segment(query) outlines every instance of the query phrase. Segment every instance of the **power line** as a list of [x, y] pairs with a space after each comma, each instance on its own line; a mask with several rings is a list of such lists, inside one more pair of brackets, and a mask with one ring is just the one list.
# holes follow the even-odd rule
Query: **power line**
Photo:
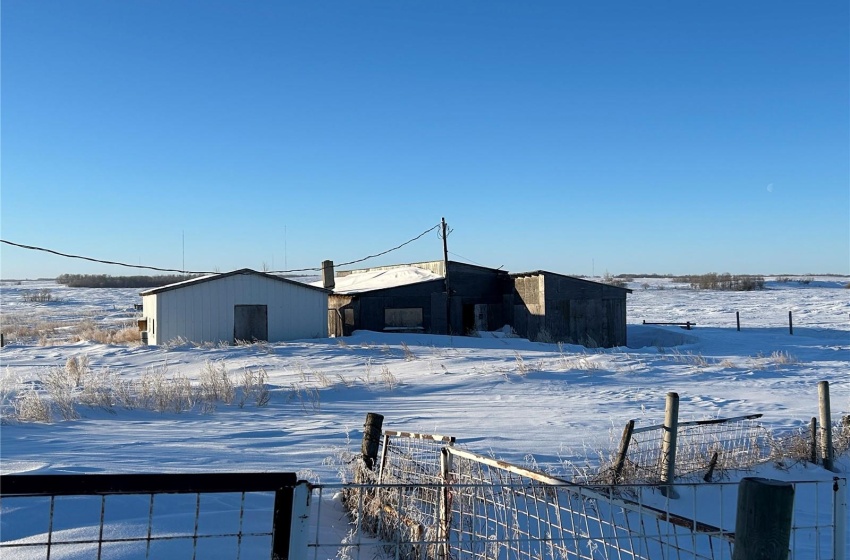
[[450, 251], [448, 251], [449, 254], [458, 257], [478, 266], [486, 267], [487, 265], [482, 264], [475, 261], [469, 258]]
[[46, 248], [21, 244], [6, 240], [0, 238], [0, 242], [17, 247], [29, 250], [40, 251], [64, 257], [89, 261], [97, 263], [151, 270], [162, 272], [171, 272], [185, 274], [211, 274], [215, 272], [207, 271], [187, 271], [142, 265], [129, 264], [120, 262], [99, 259], [78, 255], [64, 253]]
[[[84, 260], [97, 263], [163, 272], [200, 275], [217, 273], [217, 271], [188, 271], [136, 264], [131, 264], [60, 252], [52, 249], [13, 242], [5, 239], [0, 239], [2, 243], [24, 249], [44, 252], [68, 258]], [[439, 223], [411, 239], [395, 247], [379, 253], [336, 265], [337, 266], [346, 266], [354, 264], [387, 254], [403, 247], [419, 239], [428, 233], [440, 227]], [[317, 272], [323, 270], [319, 267], [283, 270], [268, 271], [269, 274], [284, 274], [298, 272]]]
[[346, 266], [364, 261], [373, 258], [384, 255], [388, 253], [396, 250], [419, 239], [430, 232], [440, 227], [440, 224], [437, 224], [415, 237], [397, 246], [377, 254], [368, 256], [357, 260], [351, 261], [345, 263], [341, 263], [334, 266]]

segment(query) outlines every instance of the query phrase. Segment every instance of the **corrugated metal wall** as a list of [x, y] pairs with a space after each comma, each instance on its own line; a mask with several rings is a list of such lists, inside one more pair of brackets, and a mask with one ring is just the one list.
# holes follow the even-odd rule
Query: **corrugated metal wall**
[[234, 316], [234, 305], [266, 305], [268, 309], [268, 337], [270, 342], [327, 336], [327, 294], [309, 287], [276, 280], [253, 274], [237, 274], [148, 296], [144, 300], [146, 317], [148, 314], [148, 298], [156, 298], [155, 334], [148, 339], [155, 345], [180, 337], [196, 342], [233, 342]]

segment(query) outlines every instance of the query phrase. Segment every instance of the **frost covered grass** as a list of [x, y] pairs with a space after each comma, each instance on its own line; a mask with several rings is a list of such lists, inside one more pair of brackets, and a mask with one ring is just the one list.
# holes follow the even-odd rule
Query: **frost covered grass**
[[126, 411], [141, 410], [179, 414], [196, 409], [206, 414], [215, 412], [217, 405], [233, 405], [235, 400], [240, 409], [250, 402], [259, 407], [268, 405], [271, 394], [267, 382], [268, 375], [263, 368], [251, 369], [246, 367], [238, 376], [231, 375], [223, 361], [206, 361], [194, 381], [185, 375], [170, 372], [167, 363], [159, 367], [148, 368], [136, 379], [127, 379], [119, 370], [108, 367], [92, 368], [87, 354], [68, 357], [64, 366], [53, 366], [42, 369], [31, 379], [15, 378], [7, 367], [0, 379], [0, 415], [4, 424], [17, 423], [43, 423], [78, 420], [84, 416], [83, 409], [98, 409], [116, 415], [119, 408]]

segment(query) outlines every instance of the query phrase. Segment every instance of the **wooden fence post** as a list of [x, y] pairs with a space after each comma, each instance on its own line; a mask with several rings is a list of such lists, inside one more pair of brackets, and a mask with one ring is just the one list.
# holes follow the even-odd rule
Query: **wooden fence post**
[[734, 547], [731, 560], [788, 560], [794, 497], [794, 487], [790, 483], [754, 477], [742, 478], [739, 486], [738, 493]]
[[373, 470], [374, 468], [378, 453], [382, 430], [383, 415], [375, 413], [367, 413], [366, 420], [364, 426], [364, 432], [361, 447], [361, 453], [364, 465], [368, 470]]
[[713, 475], [714, 471], [716, 467], [719, 455], [717, 451], [715, 451], [712, 456], [710, 460], [708, 468], [706, 473], [702, 479], [706, 482], [711, 482]]
[[612, 484], [617, 484], [620, 478], [625, 462], [635, 422], [634, 420], [629, 420], [626, 425], [623, 432], [620, 444], [619, 449], [612, 476]]
[[789, 311], [788, 315], [789, 321], [789, 331], [790, 335], [793, 335], [793, 326], [792, 311]]
[[820, 428], [822, 432], [822, 437], [820, 438], [822, 463], [825, 469], [833, 471], [833, 456], [834, 452], [833, 448], [831, 414], [830, 406], [829, 387], [828, 381], [820, 381], [818, 385], [820, 420]]
[[810, 426], [810, 446], [809, 453], [810, 457], [809, 459], [811, 463], [816, 464], [818, 463], [818, 433], [817, 418], [812, 416]]
[[679, 397], [676, 392], [667, 392], [665, 412], [665, 419], [663, 429], [661, 457], [661, 469], [662, 493], [666, 496], [674, 499], [678, 497], [672, 486], [675, 474], [676, 443], [677, 439], [678, 419]]

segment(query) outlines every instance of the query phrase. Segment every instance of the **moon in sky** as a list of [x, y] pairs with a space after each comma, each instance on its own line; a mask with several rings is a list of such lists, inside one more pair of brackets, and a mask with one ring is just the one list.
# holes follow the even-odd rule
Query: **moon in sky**
[[768, 192], [773, 192], [774, 188], [773, 183], [769, 183], [766, 188]]

